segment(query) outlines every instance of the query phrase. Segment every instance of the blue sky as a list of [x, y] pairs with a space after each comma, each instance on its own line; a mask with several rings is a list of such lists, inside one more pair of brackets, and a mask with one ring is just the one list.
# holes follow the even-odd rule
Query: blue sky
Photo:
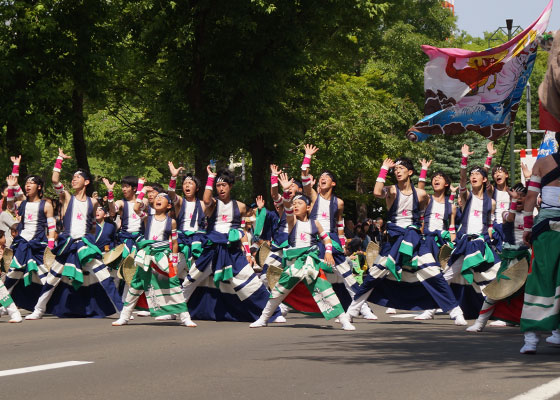
[[[458, 18], [457, 23], [460, 30], [463, 30], [474, 36], [483, 36], [484, 31], [494, 32], [499, 26], [505, 26], [505, 20], [509, 18], [513, 19], [513, 25], [520, 25], [523, 29], [537, 19], [550, 0], [455, 0], [455, 14]], [[548, 30], [556, 30], [560, 29], [560, 0], [556, 0], [553, 6], [551, 16], [549, 21]]]

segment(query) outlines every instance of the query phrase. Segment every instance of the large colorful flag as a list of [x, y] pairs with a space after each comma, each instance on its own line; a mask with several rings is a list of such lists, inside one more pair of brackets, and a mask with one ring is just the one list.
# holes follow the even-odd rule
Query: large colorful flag
[[538, 150], [538, 154], [537, 159], [545, 157], [558, 151], [559, 143], [556, 142], [555, 135], [556, 132], [552, 131], [546, 131], [540, 146]]
[[407, 137], [413, 141], [422, 141], [434, 134], [455, 135], [470, 131], [475, 131], [490, 140], [495, 140], [511, 131], [522, 95], [535, 61], [539, 35], [545, 32], [553, 4], [551, 0], [539, 18], [522, 32], [503, 45], [480, 52], [471, 51], [454, 48], [439, 48], [425, 45], [421, 47], [430, 59], [425, 67], [424, 77], [425, 97], [425, 117], [408, 130]]

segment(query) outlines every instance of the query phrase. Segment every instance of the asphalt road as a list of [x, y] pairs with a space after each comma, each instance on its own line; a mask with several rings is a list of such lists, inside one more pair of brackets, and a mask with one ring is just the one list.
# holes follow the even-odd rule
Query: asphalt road
[[380, 319], [376, 323], [358, 319], [355, 332], [341, 331], [336, 323], [297, 314], [289, 314], [287, 324], [271, 324], [268, 328], [250, 329], [247, 323], [198, 321], [198, 328], [179, 327], [176, 322], [157, 322], [151, 318], [136, 318], [129, 326], [111, 327], [111, 319], [61, 319], [50, 317], [37, 321], [26, 321], [21, 324], [9, 324], [7, 316], [0, 319], [0, 331], [4, 340], [0, 350], [1, 370], [5, 370], [68, 361], [92, 361], [92, 364], [0, 377], [0, 399], [308, 399], [508, 399], [559, 377], [560, 349], [540, 345], [538, 354], [533, 356], [518, 354], [523, 340], [518, 328], [489, 328], [478, 334], [468, 333], [441, 314], [435, 320], [417, 322], [410, 318], [392, 318], [384, 314], [384, 309], [373, 306]]

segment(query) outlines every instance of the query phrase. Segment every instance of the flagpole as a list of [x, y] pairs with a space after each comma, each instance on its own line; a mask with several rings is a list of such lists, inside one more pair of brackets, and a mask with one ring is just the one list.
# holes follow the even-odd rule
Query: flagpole
[[[513, 131], [513, 123], [512, 126], [512, 130], [510, 134], [510, 167], [509, 182], [515, 182], [515, 158], [514, 151], [515, 139]], [[512, 36], [513, 19], [506, 19], [506, 24], [508, 35], [508, 42], [511, 40]]]

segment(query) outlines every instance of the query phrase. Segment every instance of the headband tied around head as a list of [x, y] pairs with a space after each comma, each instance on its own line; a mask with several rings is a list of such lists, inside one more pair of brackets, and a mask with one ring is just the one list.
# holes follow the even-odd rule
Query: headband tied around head
[[297, 200], [301, 200], [305, 202], [307, 204], [305, 205], [310, 205], [310, 201], [308, 197], [300, 194], [299, 194], [295, 196], [294, 196], [292, 200], [293, 201]]

